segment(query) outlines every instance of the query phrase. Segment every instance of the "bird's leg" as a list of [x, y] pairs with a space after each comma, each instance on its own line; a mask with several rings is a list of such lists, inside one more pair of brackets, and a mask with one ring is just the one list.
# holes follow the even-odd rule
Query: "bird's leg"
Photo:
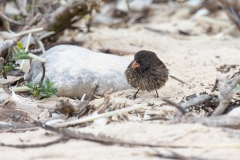
[[157, 97], [159, 97], [157, 90], [156, 91]]
[[136, 96], [140, 89], [138, 89], [136, 93], [133, 95], [133, 99], [136, 99]]

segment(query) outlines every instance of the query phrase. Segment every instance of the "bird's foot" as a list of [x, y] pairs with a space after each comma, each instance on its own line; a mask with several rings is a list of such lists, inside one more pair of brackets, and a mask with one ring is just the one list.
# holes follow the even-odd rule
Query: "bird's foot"
[[132, 98], [132, 100], [135, 100], [137, 98], [135, 94]]
[[138, 97], [135, 96], [129, 95], [125, 97], [129, 99], [131, 100], [134, 100]]
[[157, 90], [156, 91], [156, 96], [157, 94], [156, 98], [160, 98], [159, 97]]

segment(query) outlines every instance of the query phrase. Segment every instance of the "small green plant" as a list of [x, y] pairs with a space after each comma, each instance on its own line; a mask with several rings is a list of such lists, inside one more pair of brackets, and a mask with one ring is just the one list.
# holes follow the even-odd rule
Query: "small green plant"
[[23, 59], [29, 59], [32, 57], [28, 56], [29, 52], [30, 51], [26, 51], [22, 49], [17, 45], [18, 46], [14, 46], [13, 49], [13, 55], [12, 59], [16, 60]]
[[14, 70], [15, 68], [16, 67], [20, 65], [15, 62], [17, 61], [12, 60], [8, 60], [10, 61], [6, 62], [2, 69], [1, 74], [2, 72], [2, 74], [7, 72], [10, 71]]
[[45, 98], [48, 97], [55, 97], [57, 92], [57, 88], [55, 88], [54, 83], [55, 82], [51, 82], [49, 78], [47, 76], [44, 81], [45, 82], [40, 82], [36, 84], [32, 84], [32, 83], [25, 84], [29, 89], [30, 87], [30, 91], [33, 95], [33, 96], [38, 98], [39, 99]]
[[12, 58], [13, 60], [26, 59], [31, 59], [31, 57], [27, 55], [31, 52], [27, 51], [24, 50], [21, 42], [18, 42], [16, 46], [13, 47], [13, 54]]
[[32, 57], [28, 56], [29, 52], [30, 51], [27, 51], [23, 50], [22, 43], [20, 42], [18, 42], [16, 46], [13, 47], [13, 54], [7, 61], [6, 60], [4, 65], [3, 65], [1, 73], [4, 74], [9, 71], [15, 70], [14, 69], [18, 66], [20, 65], [16, 63], [16, 60], [25, 59], [29, 59]]

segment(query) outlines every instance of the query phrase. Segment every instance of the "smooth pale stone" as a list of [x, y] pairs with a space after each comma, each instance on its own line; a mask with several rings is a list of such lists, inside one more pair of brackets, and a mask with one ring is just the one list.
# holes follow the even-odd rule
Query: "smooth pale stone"
[[[69, 45], [60, 45], [52, 48], [45, 52], [41, 57], [46, 59], [45, 68], [46, 68], [46, 72], [45, 76], [49, 78], [53, 82], [58, 89], [58, 96], [76, 97], [80, 97], [84, 94], [88, 95], [97, 83], [99, 87], [96, 94], [101, 95], [104, 93], [109, 93], [130, 88], [125, 78], [124, 72], [130, 62], [125, 58], [114, 55], [99, 53], [94, 52], [85, 48]], [[40, 81], [42, 74], [42, 67], [40, 62], [36, 61], [33, 65], [26, 80], [35, 84]]]

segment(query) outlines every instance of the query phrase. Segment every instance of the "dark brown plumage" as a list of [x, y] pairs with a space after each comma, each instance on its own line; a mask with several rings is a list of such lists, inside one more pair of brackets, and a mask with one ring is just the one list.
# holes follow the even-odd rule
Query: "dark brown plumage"
[[163, 87], [168, 79], [168, 70], [165, 65], [157, 56], [154, 52], [142, 50], [142, 51], [137, 52], [134, 57], [134, 59], [129, 65], [125, 72], [126, 79], [129, 84], [133, 87], [138, 89], [138, 91], [134, 94], [133, 98], [135, 99], [137, 94], [139, 90], [147, 91], [150, 92], [156, 90], [157, 98], [158, 96], [157, 89]]

